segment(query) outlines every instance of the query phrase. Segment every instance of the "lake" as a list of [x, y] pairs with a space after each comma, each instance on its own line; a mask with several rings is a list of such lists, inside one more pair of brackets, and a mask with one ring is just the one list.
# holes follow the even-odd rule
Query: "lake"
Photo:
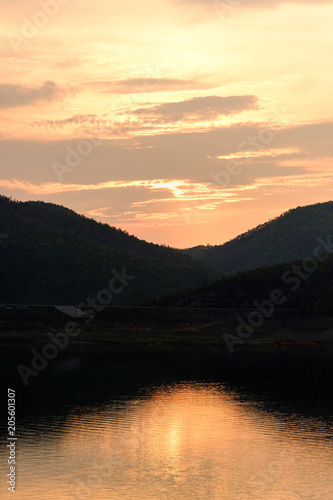
[[[6, 400], [8, 387], [16, 390], [17, 412], [17, 478], [15, 498], [27, 500], [119, 499], [212, 500], [328, 500], [333, 498], [333, 416], [332, 390], [333, 380], [332, 347], [264, 350], [255, 349], [241, 350], [232, 355], [218, 348], [92, 346], [87, 344], [68, 347], [25, 387], [16, 372], [17, 363], [28, 364], [31, 357], [29, 348], [3, 348], [0, 355], [2, 401]], [[6, 485], [8, 451], [2, 446], [0, 452], [1, 498], [11, 498]], [[7, 438], [6, 422], [2, 419], [1, 436]]]

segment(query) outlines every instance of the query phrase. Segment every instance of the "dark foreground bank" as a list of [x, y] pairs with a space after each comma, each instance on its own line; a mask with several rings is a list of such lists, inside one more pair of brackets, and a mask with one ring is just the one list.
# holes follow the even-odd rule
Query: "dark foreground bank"
[[104, 307], [99, 310], [92, 308], [83, 312], [72, 306], [7, 306], [0, 306], [0, 344], [22, 344], [43, 343], [59, 337], [70, 343], [86, 342], [116, 344], [211, 345], [224, 346], [230, 350], [247, 346], [275, 346], [326, 345], [333, 344], [333, 317], [329, 316], [302, 317], [293, 310], [276, 311], [269, 318], [257, 311], [242, 309], [225, 309], [142, 307]]

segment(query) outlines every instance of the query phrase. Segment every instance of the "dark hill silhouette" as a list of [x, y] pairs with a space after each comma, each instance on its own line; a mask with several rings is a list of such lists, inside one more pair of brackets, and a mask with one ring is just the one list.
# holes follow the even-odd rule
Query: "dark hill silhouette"
[[197, 259], [215, 267], [227, 274], [235, 274], [239, 272], [280, 263], [290, 262], [311, 256], [318, 237], [327, 238], [328, 234], [333, 236], [333, 202], [326, 202], [292, 209], [278, 217], [242, 234], [223, 245], [209, 246], [199, 246], [187, 249], [182, 251]]
[[271, 300], [271, 295], [274, 290], [278, 290], [284, 299], [274, 309], [275, 311], [294, 310], [303, 315], [309, 316], [314, 315], [333, 315], [333, 254], [329, 254], [326, 259], [315, 263], [313, 259], [308, 267], [307, 263], [308, 259], [245, 271], [236, 275], [224, 276], [215, 283], [193, 289], [185, 290], [150, 303], [149, 305], [164, 307], [204, 308], [243, 309], [253, 310], [260, 309], [259, 304], [267, 304], [263, 307], [268, 307], [267, 302]]
[[220, 275], [208, 265], [193, 260], [190, 256], [170, 248], [146, 242], [108, 225], [96, 222], [62, 206], [41, 202], [19, 202], [0, 195], [0, 271], [1, 275], [0, 294], [0, 303], [25, 304], [79, 304], [89, 297], [95, 297], [99, 290], [105, 289], [113, 275], [111, 270], [115, 269], [121, 274], [124, 267], [127, 275], [135, 276], [120, 294], [113, 294], [112, 305], [132, 305], [188, 287], [196, 286], [204, 282], [212, 282]]

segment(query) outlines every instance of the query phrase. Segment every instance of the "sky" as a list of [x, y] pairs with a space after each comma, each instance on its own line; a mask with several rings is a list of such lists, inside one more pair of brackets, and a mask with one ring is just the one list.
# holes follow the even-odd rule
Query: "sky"
[[204, 244], [220, 244], [294, 207], [333, 200], [333, 102], [332, 98], [333, 78], [333, 0], [154, 0], [118, 2], [107, 0], [18, 0], [11, 2], [0, 0], [0, 159], [0, 193], [21, 201], [38, 200], [60, 204], [86, 216], [126, 231], [148, 241], [183, 248]]

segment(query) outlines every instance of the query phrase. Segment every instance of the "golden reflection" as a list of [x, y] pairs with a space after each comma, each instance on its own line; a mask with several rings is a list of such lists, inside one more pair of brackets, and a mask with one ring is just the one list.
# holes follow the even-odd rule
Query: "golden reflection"
[[[39, 470], [30, 475], [29, 486], [25, 486], [24, 496], [17, 495], [17, 499], [34, 500], [43, 498], [38, 482], [43, 475], [48, 478], [49, 500], [71, 500], [80, 498], [98, 500], [140, 499], [197, 500], [282, 500], [288, 491], [288, 500], [299, 500], [298, 492], [301, 484], [302, 491], [313, 488], [313, 471], [321, 471], [320, 488], [327, 492], [327, 475], [333, 465], [333, 448], [327, 428], [317, 420], [279, 414], [266, 410], [256, 401], [245, 400], [238, 394], [216, 384], [183, 383], [177, 385], [160, 387], [135, 400], [119, 400], [100, 407], [90, 407], [69, 415], [58, 437], [44, 448], [42, 441], [38, 444], [44, 452], [38, 456]], [[20, 460], [29, 462], [29, 450], [22, 446]]]

